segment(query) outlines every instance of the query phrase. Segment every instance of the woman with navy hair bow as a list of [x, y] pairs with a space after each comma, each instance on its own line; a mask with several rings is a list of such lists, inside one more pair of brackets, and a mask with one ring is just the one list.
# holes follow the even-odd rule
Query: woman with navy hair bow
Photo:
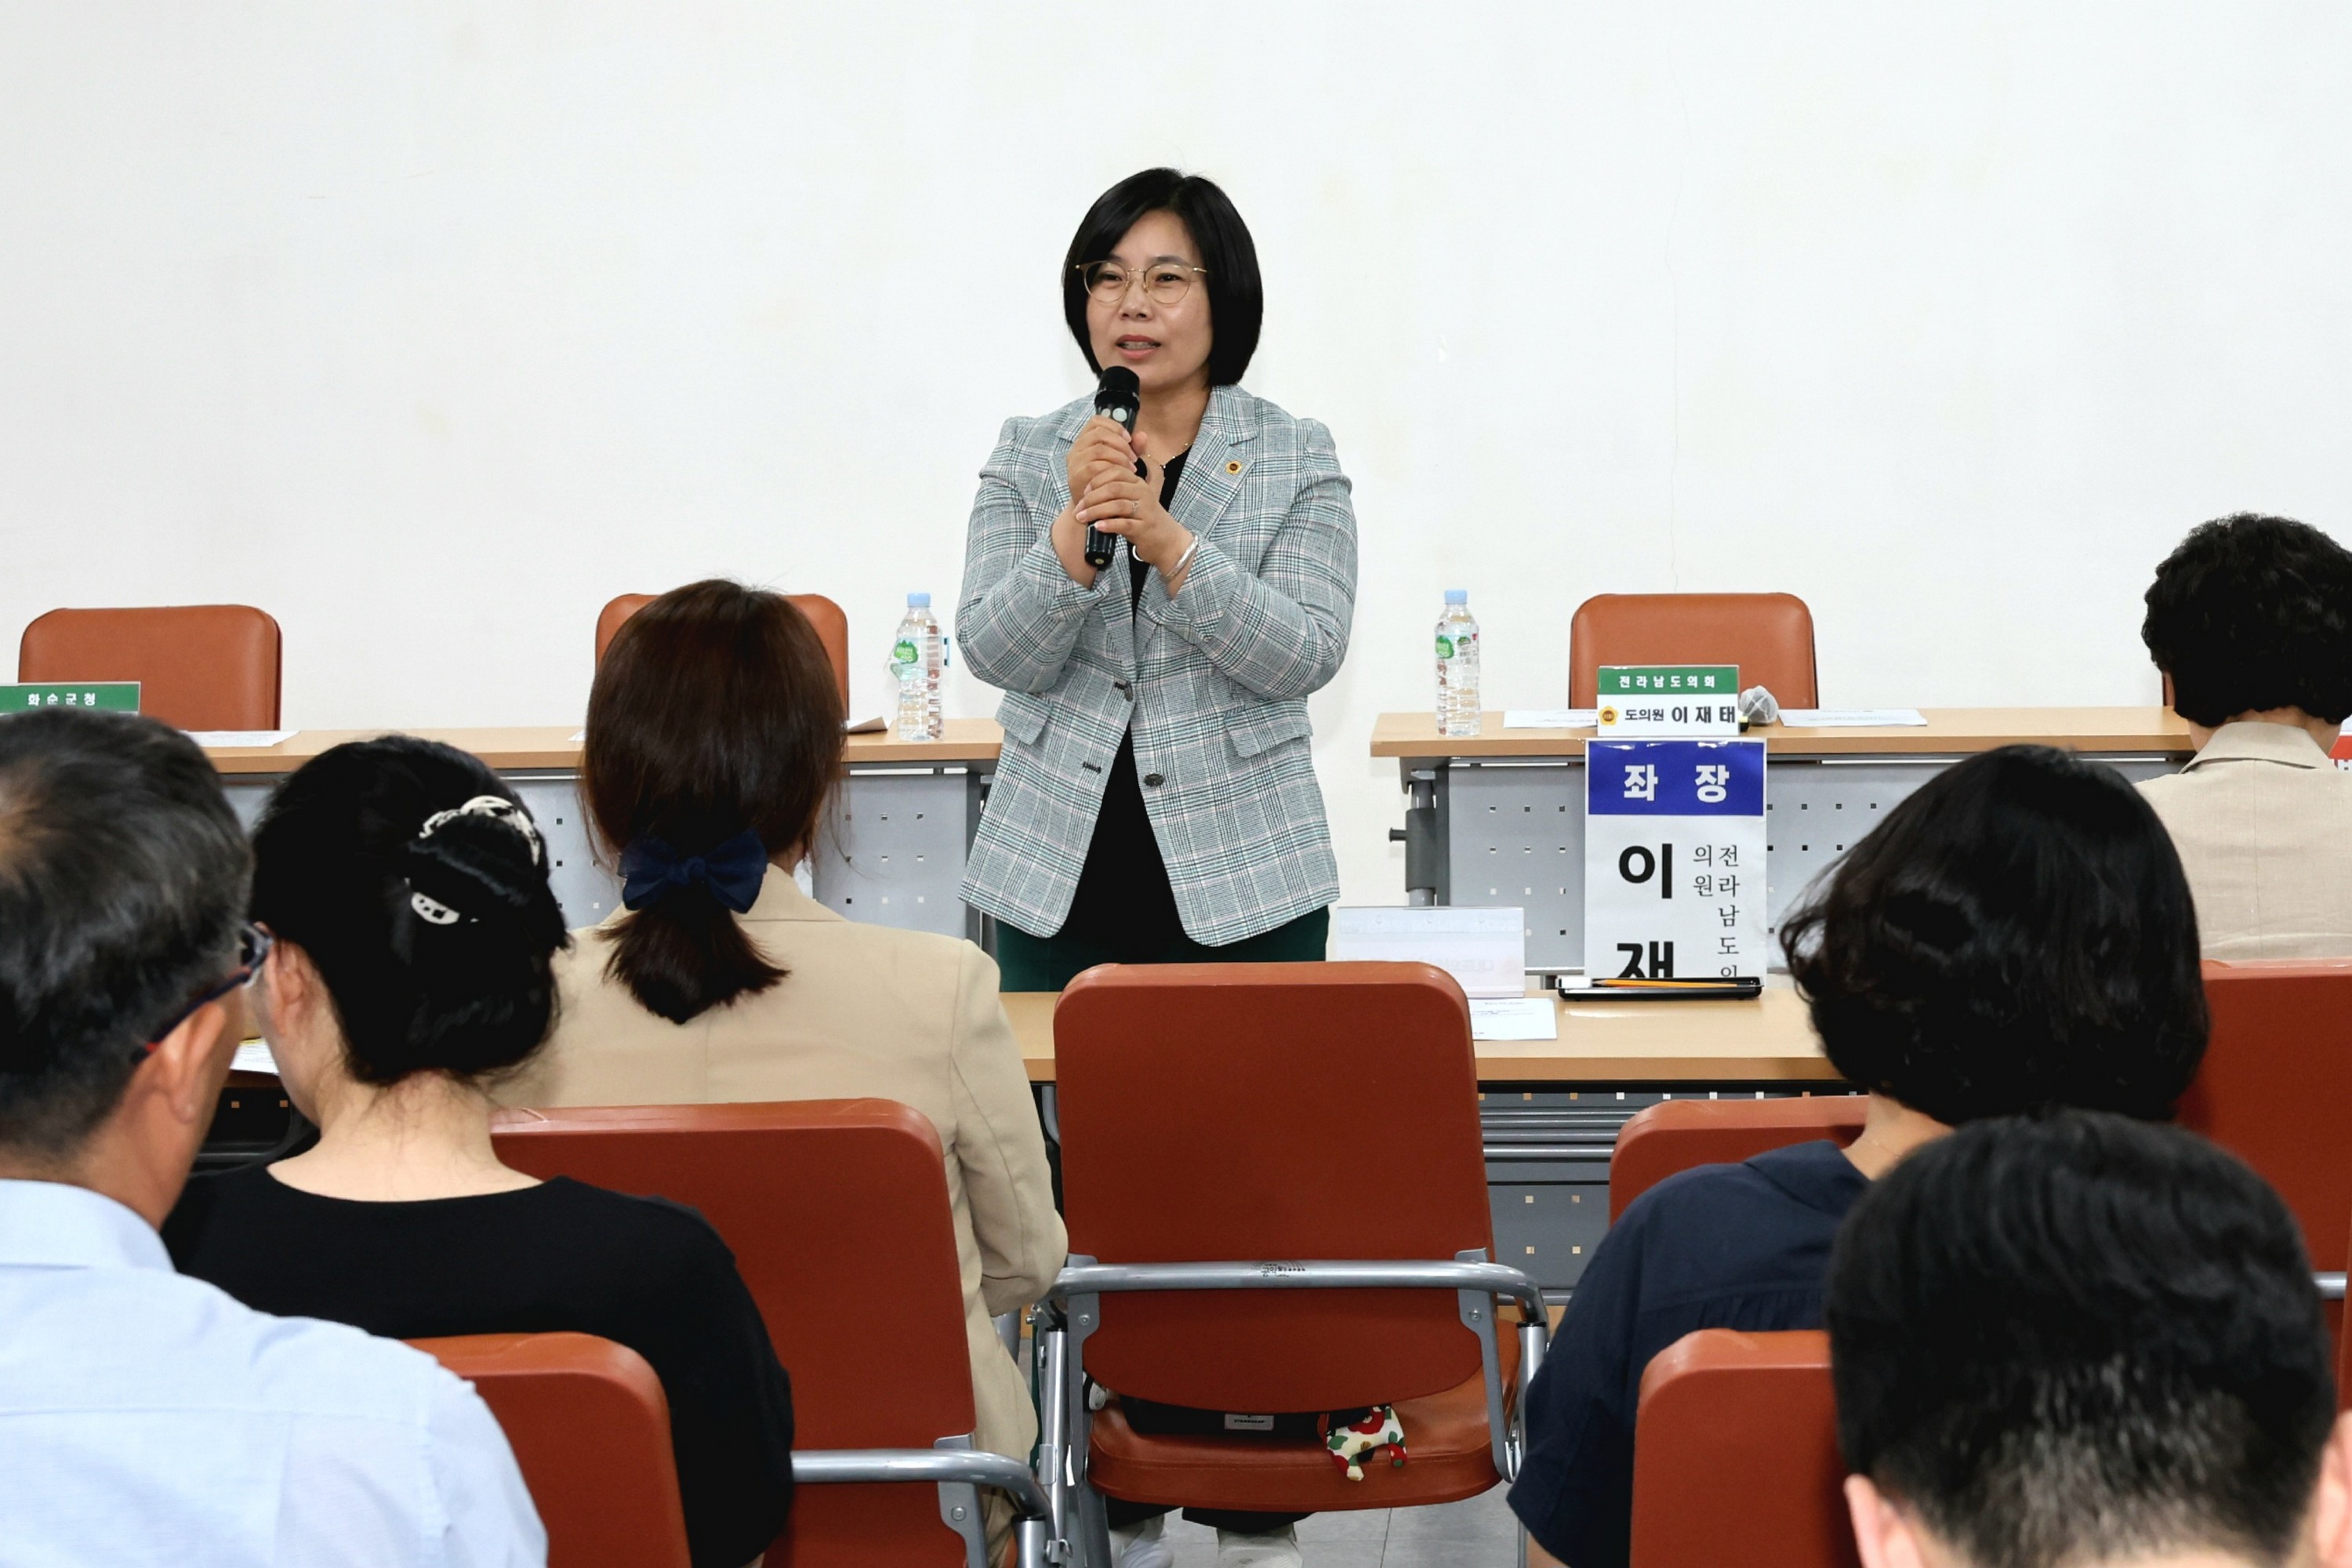
[[782, 595], [710, 580], [663, 595], [625, 621], [607, 648], [591, 689], [581, 787], [597, 834], [618, 858], [625, 908], [577, 938], [557, 963], [562, 1006], [553, 1040], [501, 1095], [512, 1106], [697, 1103], [880, 1096], [910, 1104], [931, 1119], [942, 1138], [962, 1270], [981, 1447], [1025, 1460], [1034, 1438], [1034, 1417], [1023, 1380], [989, 1321], [1039, 1298], [1066, 1255], [1040, 1128], [992, 961], [970, 942], [847, 921], [800, 890], [791, 870], [807, 853], [841, 766], [843, 711], [835, 676], [815, 630]]

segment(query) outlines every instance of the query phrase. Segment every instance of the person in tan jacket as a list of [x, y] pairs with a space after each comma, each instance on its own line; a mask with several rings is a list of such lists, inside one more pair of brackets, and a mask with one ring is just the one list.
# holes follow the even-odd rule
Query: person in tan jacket
[[2317, 529], [2283, 518], [2241, 514], [2202, 524], [2160, 565], [2148, 593], [2142, 637], [2165, 679], [2168, 701], [2187, 722], [2199, 752], [2182, 772], [2139, 785], [2175, 841], [2196, 900], [2204, 955], [2210, 960], [2352, 956], [2352, 777], [2330, 757], [2352, 705], [2352, 554]]
[[612, 639], [592, 689], [580, 784], [597, 833], [619, 856], [625, 909], [583, 932], [559, 959], [560, 1019], [547, 1047], [499, 1096], [513, 1106], [709, 1103], [873, 1096], [903, 1101], [928, 1115], [940, 1134], [961, 1261], [977, 1414], [976, 1445], [1025, 1461], [1035, 1440], [1035, 1417], [1023, 1377], [989, 1321], [1039, 1299], [1066, 1258], [1066, 1231], [1054, 1205], [1045, 1142], [1016, 1043], [999, 998], [996, 964], [969, 942], [846, 921], [801, 891], [790, 871], [813, 837], [840, 767], [843, 710], [834, 672], [813, 627], [782, 596], [712, 580], [675, 590], [640, 609]]

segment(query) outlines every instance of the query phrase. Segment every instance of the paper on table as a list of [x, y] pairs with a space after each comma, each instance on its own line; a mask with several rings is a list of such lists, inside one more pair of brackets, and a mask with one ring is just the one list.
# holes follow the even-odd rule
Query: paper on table
[[1867, 727], [1925, 726], [1928, 721], [1916, 709], [1811, 709], [1808, 710], [1782, 709], [1780, 722], [1789, 727]]
[[278, 1069], [267, 1042], [258, 1038], [241, 1043], [235, 1051], [232, 1063], [233, 1070], [277, 1076]]
[[866, 720], [854, 722], [845, 721], [844, 734], [854, 735], [884, 732], [887, 727], [886, 720], [879, 715]]
[[189, 731], [191, 738], [203, 747], [218, 749], [230, 748], [264, 748], [280, 744], [299, 732], [293, 730], [268, 730], [264, 731]]
[[1531, 997], [1500, 998], [1472, 998], [1470, 1004], [1474, 1039], [1494, 1041], [1536, 1041], [1558, 1039], [1557, 1013], [1552, 998], [1549, 994]]
[[1517, 998], [1524, 994], [1526, 981], [1524, 910], [1514, 907], [1461, 906], [1433, 907], [1339, 907], [1331, 911], [1329, 956], [1336, 961], [1427, 962], [1449, 972], [1470, 997]]
[[1559, 709], [1529, 710], [1505, 710], [1504, 728], [1512, 729], [1595, 728], [1598, 722], [1597, 710], [1592, 709]]

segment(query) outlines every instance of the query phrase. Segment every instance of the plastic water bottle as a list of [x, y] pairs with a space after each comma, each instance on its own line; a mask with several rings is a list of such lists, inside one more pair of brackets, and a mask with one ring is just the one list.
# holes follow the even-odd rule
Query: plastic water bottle
[[1449, 737], [1475, 736], [1480, 732], [1482, 715], [1480, 697], [1479, 629], [1468, 609], [1466, 589], [1449, 589], [1444, 592], [1445, 611], [1436, 627], [1435, 645], [1437, 674], [1435, 716], [1439, 734]]
[[894, 725], [895, 738], [904, 742], [940, 740], [944, 732], [940, 700], [941, 673], [945, 664], [945, 640], [930, 609], [930, 595], [914, 592], [908, 596], [908, 611], [896, 631], [889, 668], [898, 683], [898, 710]]

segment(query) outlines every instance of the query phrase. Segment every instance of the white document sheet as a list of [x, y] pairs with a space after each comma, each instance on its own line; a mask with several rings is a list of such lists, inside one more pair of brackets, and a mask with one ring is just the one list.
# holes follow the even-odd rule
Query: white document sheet
[[208, 748], [265, 748], [280, 744], [299, 732], [293, 730], [274, 730], [270, 731], [189, 731], [190, 737], [201, 746]]
[[235, 1051], [232, 1065], [234, 1070], [271, 1075], [278, 1073], [274, 1059], [266, 1040], [255, 1039], [241, 1043]]
[[1504, 726], [1507, 730], [1518, 729], [1595, 728], [1598, 721], [1597, 709], [1559, 709], [1528, 710], [1505, 710]]
[[1526, 978], [1524, 911], [1518, 908], [1458, 907], [1339, 907], [1331, 911], [1329, 956], [1336, 961], [1423, 962], [1451, 973], [1468, 997], [1517, 998], [1525, 993]]
[[1790, 727], [1837, 727], [1847, 728], [1925, 726], [1928, 721], [1919, 710], [1913, 709], [1858, 709], [1854, 710], [1816, 709], [1804, 710], [1784, 709], [1780, 714], [1780, 723]]
[[1492, 1041], [1541, 1041], [1557, 1039], [1557, 1010], [1552, 997], [1548, 994], [1530, 997], [1503, 998], [1473, 998], [1470, 1004], [1474, 1039]]

